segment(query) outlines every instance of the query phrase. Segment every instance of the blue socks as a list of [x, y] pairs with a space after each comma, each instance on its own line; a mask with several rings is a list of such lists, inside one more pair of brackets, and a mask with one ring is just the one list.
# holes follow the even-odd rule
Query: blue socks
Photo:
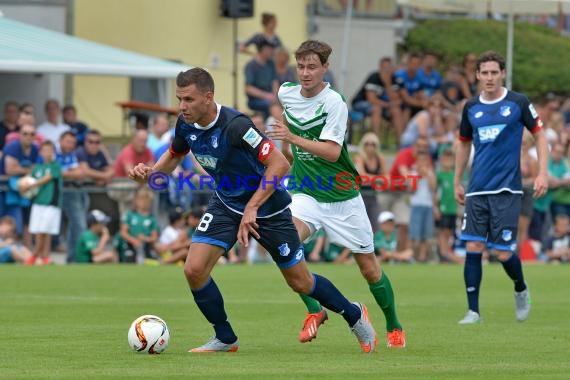
[[349, 325], [351, 327], [361, 318], [361, 310], [355, 305], [349, 302], [335, 286], [326, 278], [313, 273], [314, 285], [312, 292], [307, 294], [321, 303], [321, 305], [334, 312], [342, 315]]
[[238, 339], [228, 321], [224, 306], [223, 298], [214, 280], [210, 277], [207, 283], [201, 288], [193, 290], [191, 289], [194, 299], [199, 309], [209, 322], [213, 325], [217, 339], [226, 344], [232, 344]]
[[482, 253], [478, 252], [467, 252], [464, 269], [464, 278], [467, 294], [469, 310], [479, 313], [479, 304], [478, 302], [480, 286], [482, 278]]
[[513, 280], [514, 284], [515, 291], [518, 292], [525, 291], [526, 287], [522, 270], [522, 265], [519, 256], [513, 252], [509, 259], [501, 263], [505, 271], [509, 277]]

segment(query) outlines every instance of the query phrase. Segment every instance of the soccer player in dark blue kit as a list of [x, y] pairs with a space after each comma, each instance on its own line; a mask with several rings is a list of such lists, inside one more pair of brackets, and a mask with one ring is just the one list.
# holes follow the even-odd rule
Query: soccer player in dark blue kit
[[[516, 319], [521, 322], [527, 319], [530, 312], [530, 294], [524, 279], [520, 257], [515, 253], [518, 221], [521, 206], [522, 186], [520, 165], [521, 147], [524, 128], [528, 129], [534, 136], [538, 151], [539, 171], [534, 183], [534, 197], [542, 197], [548, 188], [547, 169], [548, 148], [541, 121], [533, 106], [524, 95], [508, 90], [503, 85], [505, 74], [505, 60], [498, 54], [489, 50], [478, 58], [475, 75], [482, 85], [482, 93], [468, 101], [464, 107], [460, 129], [460, 143], [456, 156], [455, 187], [455, 198], [461, 204], [466, 204], [460, 239], [466, 241], [467, 250], [464, 274], [469, 310], [459, 324], [473, 324], [481, 322], [478, 301], [482, 273], [481, 256], [486, 244], [498, 258], [507, 274], [514, 282]], [[472, 142], [475, 150], [468, 188], [466, 193], [461, 182], [470, 154]]]
[[[190, 350], [190, 352], [234, 352], [238, 350], [239, 341], [228, 320], [221, 293], [210, 274], [219, 257], [232, 247], [237, 241], [247, 248], [249, 235], [253, 236], [271, 255], [290, 287], [296, 292], [308, 295], [316, 299], [329, 309], [342, 315], [357, 338], [364, 352], [373, 352], [377, 342], [377, 335], [359, 303], [350, 303], [333, 284], [323, 277], [310, 273], [304, 260], [304, 252], [289, 209], [291, 199], [286, 191], [278, 186], [281, 178], [289, 172], [289, 163], [283, 155], [266, 136], [257, 130], [249, 118], [233, 109], [217, 104], [214, 99], [214, 81], [208, 72], [200, 68], [194, 68], [179, 74], [176, 80], [180, 114], [176, 124], [175, 135], [170, 147], [152, 168], [140, 163], [129, 173], [129, 178], [143, 183], [155, 172], [171, 173], [188, 152], [193, 153], [197, 160], [216, 183], [216, 190], [194, 234], [185, 265], [184, 272], [196, 304], [204, 316], [214, 326], [215, 336], [202, 346]], [[251, 182], [247, 184], [242, 183], [244, 178], [250, 178]]]

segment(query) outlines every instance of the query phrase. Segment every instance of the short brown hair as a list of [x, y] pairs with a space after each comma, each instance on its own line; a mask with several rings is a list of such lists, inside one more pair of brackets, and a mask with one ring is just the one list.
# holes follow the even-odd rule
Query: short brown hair
[[487, 51], [480, 55], [477, 60], [476, 65], [476, 70], [479, 71], [480, 69], [481, 64], [487, 62], [497, 62], [499, 65], [501, 71], [506, 69], [505, 68], [505, 59], [498, 53], [494, 51]]
[[321, 41], [313, 40], [308, 40], [303, 42], [295, 52], [295, 58], [298, 60], [307, 56], [313, 54], [317, 55], [320, 61], [323, 65], [328, 62], [328, 58], [332, 52], [332, 48], [326, 43]]
[[197, 89], [204, 93], [209, 91], [214, 92], [214, 81], [211, 75], [205, 70], [201, 68], [196, 67], [179, 73], [176, 79], [176, 85], [179, 87], [187, 87], [191, 85], [195, 85]]
[[261, 18], [261, 22], [263, 26], [265, 26], [271, 22], [276, 19], [276, 18], [275, 14], [271, 13], [262, 13]]

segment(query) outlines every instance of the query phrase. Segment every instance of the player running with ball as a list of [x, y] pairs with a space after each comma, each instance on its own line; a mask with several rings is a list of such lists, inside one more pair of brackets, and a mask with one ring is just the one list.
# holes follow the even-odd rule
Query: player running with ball
[[[286, 190], [278, 187], [279, 180], [289, 171], [289, 164], [283, 155], [268, 138], [259, 132], [249, 118], [235, 110], [216, 103], [214, 99], [214, 81], [208, 72], [200, 68], [194, 68], [179, 74], [176, 80], [180, 114], [176, 124], [175, 136], [169, 149], [152, 168], [140, 163], [129, 174], [130, 178], [143, 183], [156, 174], [172, 172], [190, 150], [208, 174], [214, 178], [218, 186], [194, 234], [185, 265], [184, 272], [193, 297], [199, 309], [215, 330], [215, 336], [202, 346], [189, 350], [193, 352], [236, 352], [239, 346], [238, 338], [230, 324], [224, 306], [222, 294], [211, 276], [211, 272], [218, 259], [238, 241], [247, 248], [250, 234], [270, 253], [288, 284], [296, 292], [316, 298], [327, 308], [342, 315], [357, 338], [364, 352], [372, 352], [376, 346], [377, 336], [367, 316], [365, 307], [358, 303], [350, 303], [330, 281], [323, 277], [309, 272], [304, 259], [304, 251], [289, 210], [290, 197]], [[241, 178], [256, 178], [249, 186], [238, 185]], [[273, 182], [263, 182], [263, 177], [277, 179]]]

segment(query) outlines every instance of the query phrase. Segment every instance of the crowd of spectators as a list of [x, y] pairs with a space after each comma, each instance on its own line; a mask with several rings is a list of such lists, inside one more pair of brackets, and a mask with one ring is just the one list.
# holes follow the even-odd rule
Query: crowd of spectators
[[[127, 173], [138, 163], [153, 164], [168, 148], [173, 135], [173, 120], [167, 115], [139, 118], [129, 142], [115, 154], [104, 143], [100, 132], [79, 120], [74, 105], [60, 106], [58, 101], [51, 99], [45, 103], [44, 114], [39, 116], [31, 105], [6, 102], [0, 128], [0, 173], [2, 177], [0, 197], [0, 262], [50, 263], [43, 235], [30, 233], [31, 215], [35, 205], [52, 207], [61, 210], [61, 226], [54, 216], [49, 231], [49, 251], [65, 251], [68, 262], [178, 263], [182, 261], [209, 195], [178, 185], [179, 180], [200, 168], [189, 155], [171, 175], [168, 188], [161, 192], [151, 192], [126, 179]], [[401, 177], [422, 176], [413, 187], [408, 183], [405, 191], [376, 190], [374, 184], [366, 184], [362, 190], [369, 220], [375, 232], [376, 252], [379, 260], [390, 262], [416, 262], [439, 261], [461, 264], [466, 249], [457, 238], [463, 212], [454, 199], [454, 156], [463, 103], [478, 93], [475, 71], [477, 54], [467, 53], [460, 64], [449, 66], [440, 74], [437, 55], [431, 52], [404, 54], [397, 64], [392, 57], [382, 57], [372, 73], [362, 73], [363, 85], [347, 102], [352, 111], [362, 114], [367, 132], [357, 139], [353, 159], [359, 174], [369, 176]], [[518, 235], [520, 255], [526, 258], [537, 256], [545, 261], [564, 262], [570, 259], [570, 167], [570, 100], [549, 94], [532, 100], [543, 122], [551, 151], [548, 163], [550, 190], [544, 198], [532, 198], [532, 185], [537, 172], [537, 158], [531, 135], [525, 136], [520, 158], [524, 192]], [[276, 100], [279, 84], [297, 79], [295, 69], [290, 64], [290, 53], [275, 32], [277, 24], [275, 15], [265, 13], [262, 17], [263, 30], [240, 45], [240, 52], [255, 55], [245, 67], [247, 111], [259, 131], [269, 130], [274, 120], [282, 118], [283, 110]], [[321, 230], [306, 243], [306, 258], [311, 261], [351, 263], [351, 254], [347, 249], [327, 243], [326, 235]], [[259, 246], [252, 244], [247, 252], [235, 245], [223, 260], [231, 263], [267, 261], [267, 256]], [[390, 131], [396, 151], [385, 154], [385, 130]], [[53, 164], [40, 151], [49, 143], [56, 149]], [[35, 169], [47, 164], [58, 167], [48, 171]], [[34, 176], [33, 183], [22, 180]], [[248, 49], [255, 45], [256, 54]], [[46, 120], [38, 126], [37, 119]]]

